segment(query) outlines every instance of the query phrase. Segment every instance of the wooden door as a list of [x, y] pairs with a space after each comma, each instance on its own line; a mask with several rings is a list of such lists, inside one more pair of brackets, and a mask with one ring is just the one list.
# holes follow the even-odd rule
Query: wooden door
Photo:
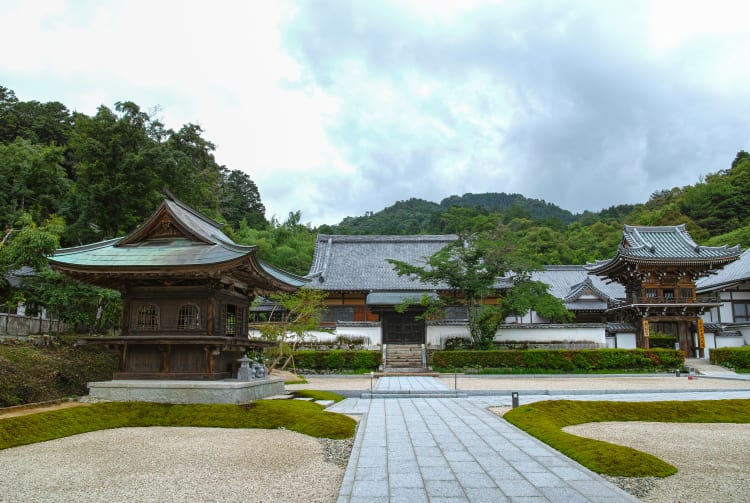
[[400, 313], [393, 311], [381, 312], [381, 325], [383, 340], [383, 344], [421, 344], [425, 342], [426, 329], [424, 319], [415, 319], [419, 314], [418, 312], [408, 311], [404, 313]]

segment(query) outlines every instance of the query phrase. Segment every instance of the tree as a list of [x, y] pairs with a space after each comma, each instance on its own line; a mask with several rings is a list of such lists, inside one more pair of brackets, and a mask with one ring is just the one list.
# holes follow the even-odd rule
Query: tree
[[72, 119], [69, 111], [62, 103], [58, 102], [41, 103], [36, 101], [19, 101], [12, 90], [0, 86], [0, 143], [10, 143], [20, 138], [37, 144], [62, 146], [66, 144], [69, 138], [72, 125]]
[[[517, 282], [525, 294], [522, 298], [532, 306], [540, 307], [548, 315], [566, 317], [559, 314], [558, 309], [565, 310], [561, 302], [538, 285], [531, 283], [528, 279], [528, 269], [512, 250], [505, 248], [490, 234], [474, 234], [462, 237], [427, 258], [425, 265], [415, 265], [392, 259], [388, 260], [399, 275], [405, 275], [450, 291], [458, 296], [467, 307], [470, 336], [474, 347], [478, 349], [488, 349], [492, 344], [498, 326], [505, 318], [507, 306], [519, 307], [516, 302], [498, 306], [485, 303], [491, 297], [499, 296], [498, 279], [509, 276]], [[429, 299], [425, 297], [421, 301], [424, 305]], [[441, 299], [442, 303], [452, 302], [451, 300]]]
[[541, 317], [553, 323], [562, 323], [572, 321], [574, 315], [566, 309], [560, 299], [549, 293], [549, 285], [539, 281], [534, 281], [527, 277], [519, 277], [511, 289], [500, 301], [499, 306], [500, 319], [504, 319], [513, 313], [523, 316], [533, 309]]
[[122, 235], [135, 229], [163, 199], [163, 188], [168, 188], [180, 199], [212, 217], [218, 217], [218, 202], [220, 166], [214, 162], [212, 152], [214, 145], [200, 137], [201, 129], [194, 125], [186, 125], [177, 133], [165, 129], [159, 121], [142, 111], [133, 102], [118, 102], [114, 111], [102, 106], [93, 118], [77, 113], [69, 149], [74, 160], [75, 190], [70, 199], [68, 220], [71, 224], [68, 240], [72, 242], [89, 242]]
[[284, 370], [291, 362], [294, 368], [294, 354], [299, 343], [303, 342], [308, 334], [312, 331], [320, 330], [319, 326], [322, 315], [326, 308], [324, 302], [327, 296], [326, 291], [302, 288], [292, 293], [285, 293], [273, 295], [270, 299], [277, 304], [271, 314], [271, 320], [276, 312], [281, 313], [281, 321], [264, 323], [260, 328], [260, 332], [266, 339], [278, 342], [278, 352], [269, 366], [272, 371], [286, 355], [285, 347], [289, 347], [288, 355], [280, 370]]
[[489, 348], [495, 333], [490, 334], [482, 330], [481, 320], [483, 311], [487, 309], [484, 302], [487, 298], [498, 294], [497, 280], [508, 272], [509, 266], [496, 251], [492, 249], [489, 242], [479, 238], [477, 234], [458, 239], [429, 257], [423, 267], [392, 259], [388, 259], [398, 274], [407, 276], [451, 291], [458, 294], [467, 307], [470, 335], [476, 348]]
[[119, 292], [89, 285], [72, 280], [57, 272], [48, 268], [39, 272], [35, 275], [24, 278], [21, 285], [26, 302], [38, 306], [42, 306], [68, 325], [69, 329], [83, 328], [89, 333], [96, 333], [100, 334], [120, 326], [122, 307], [121, 297]]
[[265, 217], [265, 208], [261, 200], [258, 188], [249, 175], [239, 170], [228, 171], [224, 169], [222, 173], [222, 179], [220, 201], [220, 211], [228, 224], [235, 228], [240, 227], [240, 222], [244, 220], [249, 227], [256, 229], [264, 229], [268, 224]]
[[58, 218], [53, 218], [42, 226], [38, 227], [29, 219], [21, 229], [16, 233], [7, 232], [0, 243], [0, 278], [9, 271], [19, 269], [25, 266], [31, 267], [37, 271], [41, 271], [47, 267], [47, 256], [51, 255], [59, 246], [59, 236], [64, 228], [62, 220]]
[[5, 233], [18, 227], [19, 222], [29, 217], [34, 221], [40, 223], [61, 209], [71, 184], [62, 166], [63, 158], [63, 148], [33, 144], [27, 140], [19, 139], [5, 145], [0, 144], [0, 217], [0, 226]]

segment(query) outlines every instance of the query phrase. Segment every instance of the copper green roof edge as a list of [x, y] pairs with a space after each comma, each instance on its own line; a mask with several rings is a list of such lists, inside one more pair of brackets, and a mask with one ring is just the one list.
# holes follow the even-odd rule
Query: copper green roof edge
[[57, 249], [49, 258], [55, 256], [71, 254], [84, 252], [109, 246], [113, 245], [117, 243], [123, 239], [123, 237], [115, 238], [103, 241], [86, 244], [73, 247], [61, 248]]
[[283, 270], [258, 259], [258, 262], [263, 271], [280, 281], [296, 287], [301, 287], [309, 283], [309, 279], [305, 278]]
[[199, 218], [210, 225], [220, 230], [225, 224], [224, 224], [213, 219], [191, 207], [179, 199], [175, 196], [169, 190], [165, 190], [165, 193], [167, 200], [174, 202], [177, 206]]
[[68, 250], [59, 250], [52, 256], [48, 258], [51, 263], [63, 265], [94, 267], [100, 269], [108, 269], [114, 267], [141, 268], [148, 268], [164, 266], [179, 267], [218, 265], [231, 262], [254, 254], [255, 247], [238, 249], [221, 244], [209, 245], [205, 244], [184, 246], [113, 246], [120, 240], [113, 240], [109, 242], [100, 243], [96, 246], [86, 246]]

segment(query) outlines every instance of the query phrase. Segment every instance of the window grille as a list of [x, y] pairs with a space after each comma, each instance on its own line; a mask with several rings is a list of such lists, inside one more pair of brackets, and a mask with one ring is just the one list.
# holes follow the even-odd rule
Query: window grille
[[139, 307], [137, 317], [137, 329], [148, 330], [158, 330], [160, 325], [159, 307], [153, 304], [146, 304]]
[[325, 322], [350, 321], [355, 321], [354, 307], [345, 307], [331, 306], [326, 309], [322, 314], [321, 322]]
[[734, 302], [733, 305], [734, 323], [745, 323], [750, 322], [750, 302]]
[[230, 304], [228, 304], [223, 306], [222, 314], [224, 330], [224, 334], [228, 336], [237, 336], [237, 306]]
[[178, 314], [178, 319], [177, 328], [186, 330], [193, 329], [200, 329], [200, 323], [199, 310], [197, 306], [193, 304], [185, 304], [180, 307]]

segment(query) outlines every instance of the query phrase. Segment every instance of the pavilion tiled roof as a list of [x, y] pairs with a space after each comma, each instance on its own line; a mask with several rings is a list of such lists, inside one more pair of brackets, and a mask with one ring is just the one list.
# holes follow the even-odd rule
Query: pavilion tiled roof
[[737, 260], [727, 265], [713, 275], [701, 279], [696, 282], [696, 286], [699, 293], [717, 290], [750, 280], [750, 249], [743, 252]]
[[171, 276], [178, 276], [189, 270], [194, 275], [209, 275], [233, 272], [249, 280], [270, 284], [275, 283], [282, 287], [297, 288], [305, 284], [306, 280], [263, 263], [256, 258], [256, 247], [239, 245], [235, 243], [221, 231], [221, 224], [205, 216], [169, 195], [146, 222], [127, 236], [76, 247], [59, 249], [49, 259], [50, 264], [55, 268], [89, 282], [106, 285], [115, 276], [145, 274]]
[[688, 233], [684, 224], [675, 226], [635, 226], [625, 225], [623, 229], [623, 236], [615, 256], [611, 260], [600, 261], [587, 267], [592, 274], [606, 275], [622, 267], [626, 264], [643, 264], [666, 265], [672, 264], [694, 266], [709, 269], [717, 268], [736, 260], [740, 252], [738, 246], [731, 247], [723, 246], [717, 247], [698, 245]]

